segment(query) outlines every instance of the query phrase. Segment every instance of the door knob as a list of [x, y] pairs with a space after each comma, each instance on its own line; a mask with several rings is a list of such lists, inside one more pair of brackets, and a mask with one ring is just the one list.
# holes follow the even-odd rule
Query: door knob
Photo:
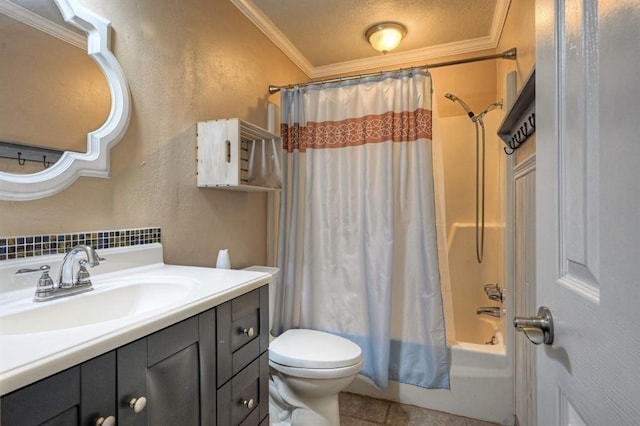
[[547, 307], [543, 306], [539, 308], [536, 316], [532, 317], [515, 317], [513, 323], [516, 330], [524, 333], [528, 340], [537, 345], [543, 343], [548, 345], [552, 344], [554, 339], [553, 320], [550, 310]]

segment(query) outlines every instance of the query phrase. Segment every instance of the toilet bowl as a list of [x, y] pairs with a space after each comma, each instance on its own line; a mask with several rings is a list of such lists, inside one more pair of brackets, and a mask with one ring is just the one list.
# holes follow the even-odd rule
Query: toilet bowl
[[[342, 337], [321, 331], [305, 329], [290, 329], [276, 337], [271, 337], [269, 347], [270, 382], [269, 387], [270, 401], [269, 406], [270, 424], [274, 426], [336, 426], [340, 424], [339, 417], [338, 394], [352, 382], [360, 371], [362, 366], [362, 351], [358, 345]], [[274, 276], [269, 285], [269, 311], [270, 331], [273, 324], [276, 286], [278, 269], [274, 268], [254, 266], [246, 269], [270, 273]]]
[[354, 343], [341, 337], [320, 331], [303, 329], [289, 329], [269, 344], [269, 360], [273, 385], [269, 387], [272, 400], [270, 407], [270, 418], [273, 425], [290, 425], [339, 426], [339, 417], [338, 394], [352, 382], [362, 368], [362, 355], [360, 347]]

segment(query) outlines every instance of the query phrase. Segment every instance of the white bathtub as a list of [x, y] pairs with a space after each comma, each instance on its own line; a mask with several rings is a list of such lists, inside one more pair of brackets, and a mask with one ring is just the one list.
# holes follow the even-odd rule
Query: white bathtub
[[491, 345], [461, 342], [452, 344], [449, 349], [451, 365], [450, 372], [451, 390], [434, 390], [393, 382], [385, 389], [378, 389], [370, 379], [359, 375], [347, 391], [445, 412], [472, 418], [509, 425], [514, 425], [513, 403], [513, 386], [512, 367], [509, 363], [501, 333], [496, 330], [497, 344]]
[[[482, 306], [499, 306], [498, 302], [489, 300], [483, 290], [483, 284], [498, 283], [502, 286], [500, 274], [502, 259], [496, 256], [505, 229], [501, 224], [488, 223], [485, 232], [485, 256], [482, 264], [476, 263], [475, 244], [475, 223], [455, 223], [450, 233], [447, 248], [449, 259], [450, 289], [443, 288], [443, 297], [451, 296], [450, 304], [445, 303], [445, 315], [448, 331], [450, 362], [450, 390], [432, 390], [394, 382], [384, 389], [378, 389], [371, 380], [359, 375], [347, 391], [487, 421], [510, 425], [515, 423], [513, 365], [503, 337], [505, 329], [504, 316], [500, 319], [485, 315], [476, 315], [476, 308]], [[496, 345], [487, 344], [495, 336]]]

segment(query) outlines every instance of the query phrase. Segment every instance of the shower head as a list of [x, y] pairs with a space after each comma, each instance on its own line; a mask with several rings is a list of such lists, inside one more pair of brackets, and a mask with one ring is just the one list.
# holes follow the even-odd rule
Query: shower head
[[487, 106], [481, 113], [481, 114], [485, 114], [497, 108], [502, 108], [503, 105], [501, 101], [498, 101]]
[[446, 93], [444, 96], [448, 99], [454, 102], [458, 102], [465, 110], [470, 118], [473, 120], [473, 119], [475, 115], [468, 105], [466, 103], [456, 96], [450, 93]]
[[482, 112], [478, 114], [473, 117], [472, 118], [473, 121], [481, 121], [484, 116], [489, 112], [497, 108], [502, 108], [503, 105], [501, 101], [499, 101], [491, 104], [486, 107]]

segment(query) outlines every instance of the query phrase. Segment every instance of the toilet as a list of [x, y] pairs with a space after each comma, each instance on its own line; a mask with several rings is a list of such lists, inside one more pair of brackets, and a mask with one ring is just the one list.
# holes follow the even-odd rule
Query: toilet
[[[274, 426], [336, 426], [340, 424], [339, 417], [338, 394], [352, 383], [362, 367], [362, 351], [358, 345], [342, 337], [321, 331], [305, 329], [289, 329], [277, 337], [270, 336], [269, 353], [270, 377], [269, 389], [270, 399], [269, 407], [270, 424]], [[270, 329], [273, 325], [277, 268], [257, 267], [250, 267], [249, 270], [271, 273], [274, 277], [273, 284], [269, 284], [269, 311]]]

